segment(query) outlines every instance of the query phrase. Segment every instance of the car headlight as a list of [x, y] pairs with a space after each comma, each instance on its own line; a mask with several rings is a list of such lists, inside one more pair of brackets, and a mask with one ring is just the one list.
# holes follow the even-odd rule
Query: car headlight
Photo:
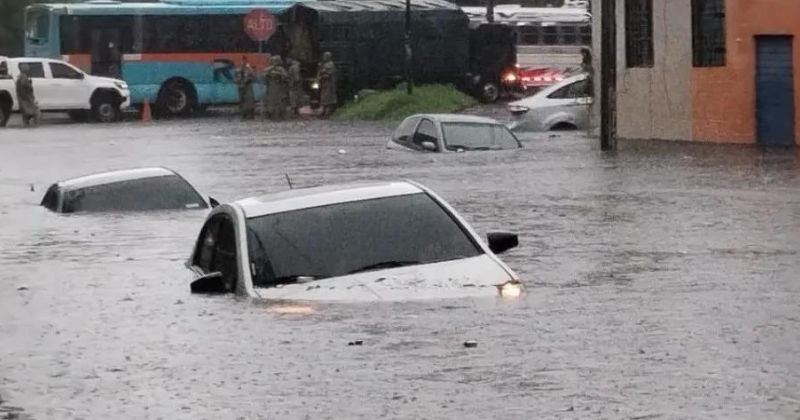
[[505, 298], [512, 299], [517, 298], [523, 294], [524, 290], [524, 286], [518, 281], [512, 280], [497, 286], [500, 297]]
[[319, 88], [319, 82], [315, 82], [317, 81], [311, 83], [311, 89], [314, 90], [318, 90]]
[[114, 82], [115, 86], [121, 90], [126, 90], [128, 89], [128, 85], [124, 82]]
[[516, 74], [512, 72], [507, 72], [503, 77], [503, 81], [507, 83], [511, 83], [516, 82], [518, 78]]

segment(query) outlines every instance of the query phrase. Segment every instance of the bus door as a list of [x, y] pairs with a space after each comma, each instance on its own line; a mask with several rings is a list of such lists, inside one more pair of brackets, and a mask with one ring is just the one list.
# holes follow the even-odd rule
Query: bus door
[[121, 32], [120, 28], [111, 28], [97, 27], [92, 29], [91, 37], [92, 41], [91, 48], [91, 74], [116, 78], [121, 78]]

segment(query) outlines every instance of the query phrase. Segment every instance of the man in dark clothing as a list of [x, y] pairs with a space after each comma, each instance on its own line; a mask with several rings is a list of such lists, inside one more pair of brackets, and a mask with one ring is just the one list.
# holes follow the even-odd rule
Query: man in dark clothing
[[337, 86], [336, 75], [336, 69], [330, 52], [324, 52], [322, 56], [322, 60], [319, 65], [318, 76], [320, 95], [320, 105], [322, 108], [322, 116], [330, 116], [335, 110], [338, 100], [336, 90]]
[[20, 74], [15, 83], [16, 92], [20, 110], [23, 120], [23, 125], [26, 127], [38, 124], [39, 112], [38, 105], [34, 95], [33, 84], [29, 74], [29, 70], [27, 65], [21, 63], [20, 67]]
[[255, 81], [255, 72], [248, 62], [245, 55], [242, 60], [242, 66], [236, 71], [234, 80], [238, 86], [240, 105], [240, 111], [242, 119], [253, 119], [255, 116], [255, 98], [253, 89], [253, 85]]

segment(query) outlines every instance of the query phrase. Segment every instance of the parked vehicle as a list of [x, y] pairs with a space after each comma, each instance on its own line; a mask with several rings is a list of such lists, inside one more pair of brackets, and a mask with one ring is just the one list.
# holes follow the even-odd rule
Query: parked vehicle
[[[391, 89], [405, 80], [406, 66], [405, 33], [405, 2], [401, 0], [339, 0], [299, 2], [282, 15], [288, 48], [287, 55], [300, 61], [307, 87], [313, 87], [318, 63], [323, 52], [330, 51], [337, 68], [338, 96], [340, 100], [346, 100], [363, 89]], [[454, 4], [443, 0], [412, 0], [411, 19], [413, 27], [411, 43], [413, 62], [411, 70], [415, 84], [438, 83], [453, 84], [487, 102], [494, 101], [505, 92], [504, 75], [514, 72], [516, 60], [515, 34], [513, 28], [502, 25], [481, 24], [471, 27], [467, 15]], [[308, 94], [314, 99], [318, 93], [311, 89]]]
[[518, 245], [518, 236], [506, 233], [490, 233], [487, 245], [452, 207], [430, 190], [414, 182], [390, 182], [331, 186], [290, 190], [222, 205], [212, 210], [200, 232], [193, 252], [186, 264], [195, 274], [190, 290], [195, 293], [232, 293], [253, 297], [275, 299], [338, 301], [419, 299], [476, 296], [517, 296], [523, 291], [518, 276], [495, 255]]
[[[269, 64], [267, 53], [280, 52], [283, 38], [280, 29], [263, 45], [251, 39], [244, 31], [244, 18], [252, 9], [263, 9], [277, 15], [293, 4], [294, 0], [172, 0], [129, 2], [110, 0], [34, 4], [26, 8], [26, 29], [25, 52], [27, 56], [64, 59], [89, 74], [113, 77], [125, 80], [130, 85], [132, 105], [152, 104], [157, 113], [168, 116], [185, 115], [212, 105], [238, 103], [238, 91], [233, 79], [235, 67], [241, 65], [243, 56], [259, 73]], [[256, 99], [260, 99], [264, 90], [261, 82], [255, 85]]]
[[391, 149], [412, 150], [427, 152], [454, 152], [517, 149], [522, 147], [520, 142], [508, 128], [497, 121], [489, 118], [456, 114], [418, 114], [405, 119], [395, 131], [387, 146]]
[[211, 197], [207, 203], [193, 186], [177, 173], [169, 169], [158, 167], [149, 167], [98, 173], [58, 182], [49, 187], [42, 200], [41, 205], [55, 212], [63, 213], [84, 212], [133, 211], [169, 210], [176, 209], [206, 209], [218, 203]]
[[118, 119], [122, 110], [128, 107], [131, 99], [127, 84], [123, 80], [88, 75], [69, 64], [59, 60], [36, 58], [12, 58], [0, 57], [0, 62], [5, 63], [10, 77], [0, 79], [0, 126], [4, 126], [11, 112], [19, 112], [19, 104], [16, 97], [15, 80], [20, 75], [20, 65], [27, 65], [33, 82], [35, 95], [41, 112], [69, 112], [72, 117], [78, 119], [90, 115], [98, 122], [112, 122]]
[[586, 129], [589, 125], [590, 110], [592, 102], [592, 96], [587, 74], [580, 74], [566, 79], [554, 85], [544, 89], [532, 96], [509, 104], [508, 109], [513, 119], [508, 127], [514, 131], [538, 131]]

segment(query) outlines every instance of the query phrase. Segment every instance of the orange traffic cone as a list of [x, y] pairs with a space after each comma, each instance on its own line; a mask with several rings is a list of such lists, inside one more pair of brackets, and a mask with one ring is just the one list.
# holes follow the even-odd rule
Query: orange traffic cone
[[149, 101], [145, 100], [142, 110], [141, 115], [141, 121], [144, 122], [148, 122], [152, 121], [151, 109], [149, 103]]

